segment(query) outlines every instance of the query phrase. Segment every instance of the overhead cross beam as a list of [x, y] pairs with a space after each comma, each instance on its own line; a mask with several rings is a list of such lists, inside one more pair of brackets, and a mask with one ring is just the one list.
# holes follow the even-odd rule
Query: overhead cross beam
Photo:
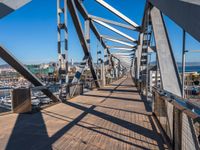
[[132, 48], [126, 47], [112, 46], [107, 46], [108, 49], [123, 50], [130, 51], [135, 50]]
[[120, 12], [110, 5], [104, 1], [102, 0], [95, 0], [104, 7], [106, 8], [113, 13], [118, 16], [125, 21], [134, 27], [137, 28], [140, 26], [138, 25], [126, 16]]
[[120, 38], [115, 36], [114, 38], [114, 36], [102, 35], [100, 36], [103, 38], [108, 38], [117, 40], [125, 42], [131, 44], [136, 43], [137, 45], [137, 41], [135, 42], [133, 42], [125, 38]]
[[130, 53], [133, 51], [125, 51], [125, 53], [123, 49], [123, 51], [118, 51], [120, 50], [116, 51], [113, 51], [112, 54], [120, 53], [125, 54], [136, 54], [134, 53]]
[[106, 23], [121, 27], [131, 30], [134, 30], [132, 31], [136, 30], [136, 28], [132, 26], [121, 23], [114, 21], [110, 20], [95, 16], [91, 15], [89, 15], [90, 19], [95, 19]]
[[122, 32], [115, 28], [104, 22], [94, 19], [92, 19], [92, 20], [101, 25], [105, 27], [118, 34], [128, 39], [133, 42], [136, 42], [136, 40], [128, 35]]
[[107, 40], [118, 43], [131, 47], [134, 47], [134, 45], [129, 43], [125, 42], [115, 39], [107, 37], [101, 37], [106, 40]]

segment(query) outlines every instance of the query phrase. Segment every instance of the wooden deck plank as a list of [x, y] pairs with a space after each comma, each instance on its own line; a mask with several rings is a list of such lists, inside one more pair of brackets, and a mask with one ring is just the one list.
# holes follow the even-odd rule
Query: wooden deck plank
[[40, 112], [32, 114], [13, 114], [0, 116], [0, 145], [1, 149], [21, 149], [19, 150], [28, 149], [37, 149], [41, 150], [46, 149], [65, 150], [117, 150], [154, 149], [167, 149], [166, 145], [163, 141], [150, 111], [148, 112], [144, 101], [142, 101], [140, 96], [130, 77], [129, 76], [123, 78], [104, 88], [88, 92], [83, 95], [76, 97], [64, 103], [58, 104], [45, 109]]

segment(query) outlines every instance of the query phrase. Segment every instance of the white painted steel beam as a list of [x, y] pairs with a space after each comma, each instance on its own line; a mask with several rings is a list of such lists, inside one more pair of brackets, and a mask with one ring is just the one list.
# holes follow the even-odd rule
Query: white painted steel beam
[[102, 0], [95, 0], [104, 7], [106, 8], [113, 13], [118, 16], [125, 21], [134, 27], [139, 27], [139, 25], [134, 22], [126, 16], [110, 5], [104, 1]]
[[160, 70], [162, 81], [163, 89], [171, 93], [181, 96], [181, 83], [178, 71], [173, 53], [168, 37], [165, 26], [163, 18], [161, 13], [160, 10], [155, 7], [154, 6], [151, 10], [151, 14], [150, 12], [152, 22], [155, 40], [157, 52], [158, 59]]
[[113, 54], [117, 54], [128, 55], [132, 56], [136, 54], [132, 52], [125, 52], [115, 51], [117, 52], [112, 52]]
[[155, 6], [162, 12], [176, 23], [195, 38], [199, 41], [200, 41], [200, 19], [200, 0], [149, 0], [150, 3]]
[[128, 53], [112, 53], [115, 54], [123, 56], [130, 56], [130, 54]]
[[132, 51], [133, 49], [134, 48], [129, 48], [117, 47], [108, 46], [107, 48], [110, 49], [117, 50], [121, 50]]
[[103, 38], [110, 41], [119, 43], [130, 47], [134, 47], [135, 46], [129, 43], [118, 40], [110, 38], [105, 37], [101, 37]]
[[138, 41], [133, 42], [125, 38], [119, 38], [115, 36], [101, 35], [102, 38], [109, 38], [118, 40], [128, 43], [132, 44], [137, 42]]
[[0, 19], [11, 13], [16, 10], [30, 2], [32, 0], [0, 0]]
[[107, 28], [120, 35], [130, 40], [131, 41], [135, 42], [136, 40], [128, 35], [122, 32], [115, 28], [104, 22], [94, 19], [92, 19], [92, 20], [101, 25]]
[[110, 20], [103, 18], [91, 15], [89, 15], [90, 20], [91, 19], [94, 19], [105, 22], [106, 23], [110, 24], [124, 28], [134, 31], [132, 30], [136, 30], [136, 28], [132, 26], [128, 25], [118, 22], [111, 20]]

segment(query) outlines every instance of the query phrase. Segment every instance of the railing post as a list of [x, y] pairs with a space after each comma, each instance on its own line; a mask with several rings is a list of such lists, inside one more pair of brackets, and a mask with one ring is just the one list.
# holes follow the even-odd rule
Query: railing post
[[175, 150], [181, 150], [182, 134], [182, 112], [178, 109], [175, 107], [174, 108], [174, 112], [173, 127], [174, 129], [172, 130], [174, 131], [173, 133], [174, 135], [173, 134], [174, 143], [173, 141], [173, 146]]

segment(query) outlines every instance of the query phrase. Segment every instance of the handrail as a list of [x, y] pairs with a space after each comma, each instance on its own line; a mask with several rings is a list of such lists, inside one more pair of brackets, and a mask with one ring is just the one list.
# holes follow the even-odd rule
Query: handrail
[[171, 104], [179, 110], [185, 113], [190, 117], [193, 119], [194, 119], [199, 122], [200, 122], [200, 108], [196, 106], [191, 103], [186, 99], [183, 99], [183, 98], [169, 92], [159, 88], [153, 87], [152, 88], [153, 92], [155, 92], [159, 93], [161, 97], [164, 97], [164, 99], [171, 103]]

